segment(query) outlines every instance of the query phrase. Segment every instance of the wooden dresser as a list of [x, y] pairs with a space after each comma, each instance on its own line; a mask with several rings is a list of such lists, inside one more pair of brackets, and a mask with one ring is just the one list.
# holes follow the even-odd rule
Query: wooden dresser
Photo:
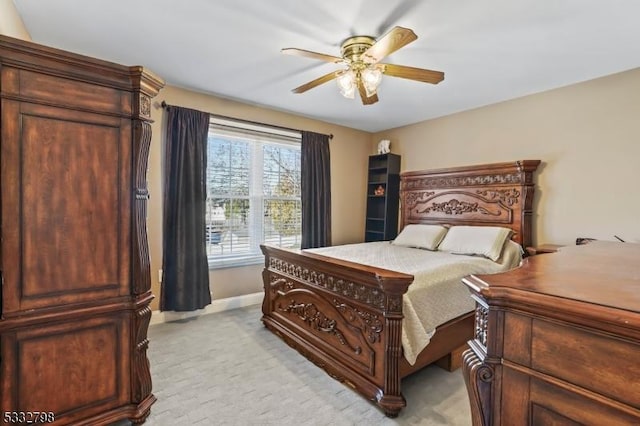
[[472, 276], [464, 279], [477, 303], [476, 313], [475, 338], [469, 342], [470, 349], [463, 354], [463, 369], [471, 404], [473, 425], [640, 425], [640, 244], [594, 242], [583, 246], [564, 247], [556, 253], [528, 257], [521, 268], [497, 275]]
[[137, 424], [144, 421], [155, 398], [151, 392], [151, 379], [147, 354], [147, 330], [151, 313], [150, 275], [146, 228], [146, 168], [151, 136], [150, 117], [151, 101], [164, 83], [140, 67], [126, 67], [6, 37], [0, 35], [0, 270], [2, 282], [0, 332], [0, 402], [3, 424], [109, 424], [127, 417]]

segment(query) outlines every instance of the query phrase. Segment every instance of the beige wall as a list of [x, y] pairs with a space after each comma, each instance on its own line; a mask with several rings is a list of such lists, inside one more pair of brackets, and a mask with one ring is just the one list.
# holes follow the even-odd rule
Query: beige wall
[[[371, 153], [371, 134], [294, 115], [168, 86], [163, 89], [155, 100], [155, 107], [152, 112], [152, 117], [155, 121], [152, 127], [153, 133], [149, 162], [148, 183], [151, 195], [148, 212], [148, 230], [150, 249], [153, 293], [160, 296], [160, 287], [158, 274], [162, 261], [162, 168], [164, 121], [165, 115], [158, 104], [163, 100], [169, 104], [191, 108], [222, 115], [275, 125], [335, 135], [330, 144], [332, 189], [332, 235], [334, 245], [362, 241], [364, 236], [364, 215], [366, 196], [366, 159]], [[262, 291], [260, 264], [253, 266], [212, 270], [210, 274], [211, 289], [215, 299]], [[157, 298], [152, 309], [158, 309]]]
[[31, 37], [26, 29], [22, 20], [15, 7], [13, 0], [0, 0], [0, 34], [30, 41]]
[[640, 191], [636, 186], [640, 180], [640, 68], [630, 71], [526, 97], [378, 133], [373, 136], [372, 149], [380, 139], [391, 139], [393, 152], [402, 154], [402, 170], [414, 170], [523, 159], [541, 159], [542, 163], [538, 170], [534, 223], [534, 243], [574, 244], [576, 237], [583, 236], [611, 240], [617, 235], [626, 240], [640, 242]]

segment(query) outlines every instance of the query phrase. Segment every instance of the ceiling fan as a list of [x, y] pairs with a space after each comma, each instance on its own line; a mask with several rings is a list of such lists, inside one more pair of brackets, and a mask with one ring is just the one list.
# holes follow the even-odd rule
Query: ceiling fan
[[354, 98], [356, 89], [359, 93], [364, 106], [378, 102], [377, 90], [383, 74], [385, 75], [436, 84], [444, 79], [444, 72], [379, 62], [387, 56], [417, 39], [417, 35], [410, 29], [396, 26], [378, 39], [368, 36], [353, 36], [346, 39], [341, 43], [341, 57], [334, 56], [296, 48], [285, 48], [281, 50], [284, 54], [307, 57], [333, 63], [346, 65], [345, 69], [334, 71], [293, 89], [293, 93], [303, 93], [324, 83], [336, 79], [342, 95], [348, 98]]

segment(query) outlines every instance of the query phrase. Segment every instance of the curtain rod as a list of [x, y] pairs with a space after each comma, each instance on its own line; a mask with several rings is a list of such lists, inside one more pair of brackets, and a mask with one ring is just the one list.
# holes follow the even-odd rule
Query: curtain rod
[[[264, 126], [273, 128], [278, 129], [291, 131], [302, 132], [302, 130], [298, 129], [281, 126], [269, 124], [262, 123], [254, 121], [242, 119], [211, 113], [208, 114], [218, 118], [233, 120], [247, 123], [252, 124]], [[163, 109], [167, 109], [172, 106], [168, 104], [163, 100], [160, 105]], [[333, 139], [333, 134], [328, 134], [328, 139]]]

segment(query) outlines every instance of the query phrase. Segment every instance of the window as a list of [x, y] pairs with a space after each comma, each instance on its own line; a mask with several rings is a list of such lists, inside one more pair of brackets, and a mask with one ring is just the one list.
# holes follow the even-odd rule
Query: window
[[299, 248], [301, 239], [300, 160], [300, 133], [281, 131], [257, 125], [212, 117], [209, 129], [207, 159], [207, 183], [206, 243], [210, 266], [215, 267], [235, 266], [261, 262], [263, 258], [259, 246], [263, 242], [282, 247]]

